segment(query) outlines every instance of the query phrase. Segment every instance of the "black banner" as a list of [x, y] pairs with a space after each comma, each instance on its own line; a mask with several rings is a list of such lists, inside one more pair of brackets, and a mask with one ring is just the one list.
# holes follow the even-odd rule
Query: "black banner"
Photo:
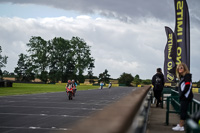
[[175, 30], [174, 32], [176, 36], [177, 40], [177, 53], [176, 64], [178, 64], [182, 62], [184, 62], [188, 67], [190, 70], [190, 24], [188, 8], [186, 0], [174, 0], [175, 7], [176, 21]]
[[176, 80], [176, 64], [177, 50], [176, 39], [175, 35], [172, 30], [168, 27], [165, 27], [165, 29], [167, 37], [167, 42], [164, 52], [165, 56], [164, 67], [164, 76], [165, 82], [175, 82]]

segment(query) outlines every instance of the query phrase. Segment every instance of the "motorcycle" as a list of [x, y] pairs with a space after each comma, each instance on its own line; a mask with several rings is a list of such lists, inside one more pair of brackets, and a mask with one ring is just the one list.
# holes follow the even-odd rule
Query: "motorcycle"
[[69, 100], [72, 100], [73, 98], [74, 93], [73, 92], [73, 88], [70, 84], [67, 88], [66, 86], [67, 93]]

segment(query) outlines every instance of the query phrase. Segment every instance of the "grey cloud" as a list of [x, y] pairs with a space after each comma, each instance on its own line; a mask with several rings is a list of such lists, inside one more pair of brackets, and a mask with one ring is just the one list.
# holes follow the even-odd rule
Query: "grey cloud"
[[[97, 13], [106, 17], [109, 17], [118, 19], [125, 22], [141, 22], [137, 20], [142, 18], [147, 18], [151, 17], [159, 19], [170, 22], [171, 21], [175, 21], [174, 2], [174, 0], [61, 0], [57, 1], [51, 0], [33, 0], [35, 1], [29, 0], [1, 0], [0, 2], [10, 2], [14, 4], [33, 4], [49, 6], [60, 9], [77, 11], [84, 14], [92, 14]], [[191, 19], [195, 21], [195, 25], [199, 23], [199, 19], [196, 23], [196, 17], [194, 16], [199, 16], [200, 12], [199, 8], [200, 4], [200, 0], [187, 0], [188, 6], [190, 11]]]
[[[0, 40], [2, 41], [1, 46], [3, 46], [3, 50], [7, 56], [9, 56], [8, 64], [6, 69], [12, 72], [17, 63], [19, 53], [26, 53], [26, 44], [31, 36], [40, 36], [46, 40], [49, 40], [56, 36], [60, 36], [70, 40], [73, 35], [84, 38], [88, 45], [91, 45], [92, 56], [96, 59], [95, 64], [95, 76], [106, 69], [110, 69], [112, 73], [109, 73], [116, 78], [123, 72], [132, 72], [134, 76], [137, 72], [141, 72], [144, 67], [135, 68], [141, 64], [150, 63], [150, 57], [156, 58], [156, 56], [150, 56], [154, 49], [149, 46], [146, 48], [142, 48], [143, 45], [139, 44], [138, 36], [144, 33], [138, 33], [138, 30], [135, 30], [134, 27], [142, 27], [142, 25], [128, 24], [115, 20], [108, 20], [104, 19], [98, 20], [92, 19], [90, 18], [85, 20], [84, 18], [81, 19], [77, 18], [72, 21], [68, 21], [68, 18], [64, 17], [59, 18], [53, 18], [33, 19], [11, 18], [10, 19], [4, 18], [0, 18], [1, 23], [0, 28], [2, 32], [0, 34]], [[145, 38], [144, 43], [149, 39], [150, 38]], [[149, 56], [147, 57], [141, 56], [145, 54]], [[57, 21], [62, 19], [58, 25]], [[110, 59], [114, 64], [109, 63]], [[160, 64], [160, 60], [158, 62], [154, 64]], [[119, 71], [119, 65], [121, 69]], [[91, 22], [88, 24], [86, 23]]]
[[15, 4], [32, 4], [45, 5], [49, 6], [66, 10], [73, 10], [78, 11], [82, 13], [99, 13], [104, 16], [117, 18], [121, 20], [126, 21], [130, 18], [134, 21], [136, 21], [138, 17], [152, 17], [169, 20], [167, 19], [169, 18], [173, 18], [174, 15], [173, 10], [174, 5], [173, 4], [173, 0], [170, 2], [167, 0], [115, 0], [65, 0], [61, 0], [57, 1], [49, 0], [51, 1], [41, 0], [36, 0], [32, 1], [28, 0], [1, 0], [1, 2], [11, 2]]
[[[49, 6], [66, 10], [71, 10], [81, 12], [79, 13], [90, 14], [97, 13], [104, 16], [118, 19], [122, 21], [129, 22], [139, 22], [137, 18], [147, 18], [151, 17], [159, 19], [166, 21], [174, 21], [175, 17], [174, 6], [174, 0], [61, 0], [57, 1], [51, 0], [33, 0], [35, 1], [29, 0], [1, 0], [0, 2], [10, 2], [14, 4], [33, 4]], [[200, 12], [199, 8], [200, 2], [199, 0], [187, 0], [188, 5], [191, 12], [191, 19], [195, 19], [195, 16], [199, 16]]]
[[[16, 27], [17, 23], [11, 30], [7, 29], [11, 25], [2, 28], [1, 26], [15, 21], [1, 19], [2, 24], [0, 26], [1, 31], [0, 35], [1, 44], [4, 44], [3, 51], [5, 47], [11, 46], [13, 51], [18, 55], [20, 51], [16, 51], [17, 49], [16, 44], [25, 45], [30, 37], [39, 35], [47, 40], [51, 39], [56, 36], [60, 36], [69, 39], [73, 36], [78, 36], [85, 39], [88, 44], [92, 46], [92, 53], [97, 61], [101, 61], [102, 55], [107, 59], [111, 58], [115, 61], [137, 62], [141, 67], [131, 71], [135, 73], [142, 74], [140, 78], [146, 78], [145, 75], [151, 78], [149, 75], [153, 75], [157, 66], [162, 67], [164, 58], [163, 52], [166, 41], [166, 37], [164, 29], [166, 25], [174, 29], [175, 22], [174, 1], [172, 0], [99, 0], [58, 0], [60, 1], [48, 0], [0, 0], [0, 2], [11, 2], [14, 4], [32, 4], [43, 5], [66, 10], [73, 10], [85, 14], [90, 14], [97, 13], [106, 17], [118, 19], [124, 22], [130, 22], [127, 27], [121, 23], [115, 26], [116, 22], [109, 22], [113, 20], [102, 21], [101, 23], [87, 21], [85, 25], [80, 25], [80, 21], [68, 23], [66, 21], [62, 26], [62, 20], [57, 23], [49, 23], [54, 20], [47, 20], [47, 24], [40, 23], [40, 20], [30, 20], [31, 24], [27, 22], [27, 24], [23, 23], [24, 20], [19, 22], [14, 20], [22, 25], [22, 27]], [[199, 59], [199, 55], [197, 55], [199, 47], [198, 42], [198, 38], [200, 34], [200, 18], [199, 16], [200, 12], [199, 8], [200, 4], [200, 0], [187, 0], [190, 11], [191, 29], [191, 71], [196, 79], [200, 79], [196, 76], [200, 74], [198, 70], [199, 64], [197, 61]], [[104, 64], [101, 62], [96, 62], [96, 66], [95, 70], [97, 75], [108, 67], [111, 72], [115, 73], [113, 68], [109, 64]], [[117, 31], [108, 28], [114, 26], [113, 29], [122, 26], [125, 32]], [[62, 28], [56, 28], [56, 26], [61, 25]], [[73, 25], [76, 28], [69, 28]], [[17, 60], [17, 55], [13, 60]], [[14, 57], [14, 54], [8, 57]], [[9, 48], [6, 52], [10, 52]], [[85, 28], [78, 28], [79, 26]], [[145, 23], [142, 26], [141, 23]]]

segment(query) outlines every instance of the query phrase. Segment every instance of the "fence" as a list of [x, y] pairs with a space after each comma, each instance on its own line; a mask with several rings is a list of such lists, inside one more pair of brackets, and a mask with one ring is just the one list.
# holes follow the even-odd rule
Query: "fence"
[[149, 86], [144, 86], [146, 87], [138, 88], [129, 95], [120, 100], [113, 104], [108, 106], [101, 111], [96, 113], [96, 114], [87, 119], [76, 124], [72, 131], [68, 131], [71, 133], [125, 133], [129, 131], [134, 132], [142, 133], [142, 131], [146, 131], [146, 129], [140, 127], [145, 127], [144, 125], [147, 121], [145, 116], [143, 114], [147, 114], [148, 117], [148, 110], [150, 103], [150, 94], [148, 94], [151, 87]]
[[[189, 106], [188, 113], [189, 115], [193, 114], [199, 110], [200, 108], [200, 102], [195, 99], [194, 98]], [[179, 93], [177, 91], [173, 90], [171, 90], [171, 96], [174, 97], [172, 101], [172, 104], [174, 108], [178, 111], [180, 106], [179, 102], [179, 98], [177, 97], [179, 97]]]
[[[168, 126], [169, 122], [169, 113], [180, 113], [180, 108], [179, 97], [179, 93], [177, 91], [173, 90], [171, 90], [171, 96], [167, 97], [167, 101], [166, 114], [166, 123]], [[200, 126], [191, 119], [189, 118], [187, 121], [187, 133], [191, 133], [189, 132], [195, 133], [199, 133], [200, 131]], [[188, 111], [188, 115], [190, 116], [200, 110], [200, 102], [195, 99], [193, 99], [189, 106]], [[170, 102], [172, 106], [173, 106], [174, 110], [170, 110]]]

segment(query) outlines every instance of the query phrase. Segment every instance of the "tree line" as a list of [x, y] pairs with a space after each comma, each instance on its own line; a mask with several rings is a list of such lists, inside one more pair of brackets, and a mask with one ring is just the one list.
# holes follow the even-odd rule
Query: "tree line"
[[[27, 50], [27, 54], [21, 53], [18, 60], [17, 65], [14, 70], [14, 73], [10, 73], [6, 71], [2, 72], [1, 68], [7, 64], [7, 56], [2, 56], [0, 53], [0, 72], [0, 76], [8, 76], [15, 77], [17, 81], [22, 81], [29, 82], [35, 78], [39, 78], [43, 82], [47, 83], [48, 82], [54, 82], [54, 83], [59, 81], [66, 82], [70, 79], [74, 79], [82, 84], [86, 78], [91, 79], [89, 82], [94, 83], [93, 79], [97, 79], [105, 83], [109, 83], [110, 78], [111, 79], [106, 68], [104, 72], [100, 73], [98, 77], [93, 75], [94, 62], [95, 60], [91, 55], [90, 46], [88, 46], [84, 40], [78, 37], [73, 37], [69, 40], [60, 37], [56, 37], [51, 40], [46, 41], [39, 36], [32, 36], [27, 44], [28, 49]], [[128, 86], [132, 84], [138, 85], [142, 83], [145, 84], [151, 84], [151, 80], [141, 80], [138, 74], [134, 77], [130, 74], [124, 72], [118, 79], [120, 84], [124, 84]], [[88, 74], [83, 76], [83, 74], [86, 69], [88, 70]], [[0, 52], [2, 52], [1, 45], [0, 47]]]
[[[74, 37], [70, 40], [65, 39], [60, 37], [56, 37], [51, 40], [46, 41], [42, 38], [38, 36], [38, 37], [33, 36], [29, 41], [29, 43], [27, 43], [28, 49], [27, 51], [29, 55], [21, 53], [19, 56], [19, 60], [18, 61], [17, 66], [14, 71], [16, 74], [16, 79], [19, 81], [27, 81], [34, 80], [36, 76], [38, 78], [42, 81], [46, 83], [49, 79], [50, 82], [59, 82], [57, 81], [67, 82], [68, 79], [76, 79], [80, 82], [83, 82], [84, 78], [83, 74], [85, 69], [89, 69], [91, 72], [94, 67], [94, 59], [91, 55], [90, 46], [88, 46], [84, 40], [78, 37]], [[89, 73], [92, 74], [92, 72]]]
[[7, 63], [8, 56], [3, 56], [1, 55], [2, 49], [0, 45], [0, 78], [1, 80], [3, 75], [2, 68], [3, 66], [4, 68]]

